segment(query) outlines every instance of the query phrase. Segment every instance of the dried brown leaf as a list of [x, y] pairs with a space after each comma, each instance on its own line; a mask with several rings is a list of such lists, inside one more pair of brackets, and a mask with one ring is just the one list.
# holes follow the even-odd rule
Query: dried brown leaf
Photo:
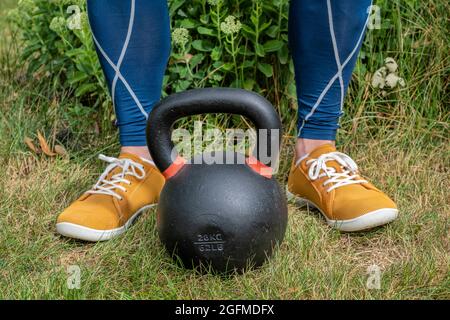
[[30, 150], [37, 154], [41, 153], [40, 152], [40, 151], [34, 144], [32, 139], [28, 137], [25, 137], [24, 140], [25, 144], [27, 145]]
[[48, 144], [46, 140], [40, 132], [38, 130], [38, 133], [37, 133], [41, 149], [42, 149], [43, 153], [51, 157], [56, 156], [56, 153], [52, 151]]
[[68, 154], [67, 150], [63, 147], [65, 146], [59, 145], [55, 145], [54, 150], [57, 154], [63, 156], [67, 156]]

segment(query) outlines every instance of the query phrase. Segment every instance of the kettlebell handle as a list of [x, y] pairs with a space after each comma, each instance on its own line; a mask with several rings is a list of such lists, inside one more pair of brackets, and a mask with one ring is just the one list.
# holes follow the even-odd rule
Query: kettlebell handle
[[[271, 129], [275, 129], [279, 130], [278, 139], [280, 144], [282, 135], [282, 127], [280, 119], [270, 102], [258, 94], [243, 89], [221, 88], [206, 88], [202, 89], [194, 89], [171, 95], [158, 103], [154, 108], [149, 117], [147, 125], [147, 143], [153, 160], [160, 171], [164, 173], [173, 164], [172, 153], [174, 149], [174, 145], [171, 139], [173, 124], [179, 119], [185, 117], [202, 114], [221, 113], [241, 115], [246, 117], [255, 125], [256, 129], [267, 129], [267, 144], [266, 149], [269, 156], [272, 152], [271, 147], [272, 135]], [[256, 150], [256, 158], [260, 161], [259, 157], [260, 143], [257, 133]], [[265, 163], [261, 162], [266, 166], [270, 166], [271, 162]]]

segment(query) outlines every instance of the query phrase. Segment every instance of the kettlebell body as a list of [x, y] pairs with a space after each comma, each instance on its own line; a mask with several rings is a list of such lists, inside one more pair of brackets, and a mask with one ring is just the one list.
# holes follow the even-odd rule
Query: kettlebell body
[[[173, 123], [180, 118], [196, 114], [211, 113], [226, 113], [243, 115], [250, 119], [258, 129], [268, 129], [267, 150], [278, 154], [278, 150], [270, 150], [270, 142], [281, 137], [281, 124], [278, 116], [269, 102], [261, 96], [244, 90], [223, 88], [192, 90], [173, 95], [161, 101], [153, 110], [150, 116], [147, 128], [147, 139], [150, 152], [155, 163], [166, 178], [166, 182], [160, 196], [157, 215], [157, 227], [160, 239], [170, 253], [186, 267], [204, 266], [218, 272], [242, 271], [248, 267], [259, 267], [271, 255], [275, 245], [282, 242], [287, 224], [287, 206], [285, 196], [274, 177], [261, 171], [260, 168], [269, 169], [271, 163], [260, 163], [257, 157], [246, 158], [242, 155], [229, 151], [217, 153], [211, 156], [198, 155], [189, 161], [177, 156], [171, 137]], [[218, 163], [211, 163], [205, 159], [223, 159]], [[270, 134], [271, 130], [280, 130], [277, 137]], [[260, 151], [259, 138], [256, 149]]]
[[160, 238], [170, 252], [179, 257], [185, 266], [210, 265], [217, 271], [224, 272], [233, 269], [242, 270], [250, 266], [258, 267], [271, 255], [274, 244], [282, 242], [287, 223], [287, 213], [285, 197], [275, 179], [262, 176], [254, 171], [246, 164], [204, 164], [203, 157], [192, 164], [187, 164], [172, 178], [167, 181], [160, 198], [157, 216], [157, 225]]

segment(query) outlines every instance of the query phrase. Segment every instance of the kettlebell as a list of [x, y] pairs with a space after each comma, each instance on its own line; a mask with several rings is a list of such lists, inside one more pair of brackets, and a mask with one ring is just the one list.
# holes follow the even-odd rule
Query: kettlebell
[[[149, 117], [147, 128], [147, 140], [150, 153], [156, 165], [165, 177], [166, 182], [161, 193], [157, 211], [157, 228], [160, 239], [170, 254], [188, 268], [204, 266], [220, 273], [234, 271], [240, 272], [252, 267], [260, 267], [271, 254], [276, 244], [281, 244], [285, 233], [287, 222], [287, 205], [285, 196], [275, 178], [270, 173], [270, 160], [263, 164], [258, 157], [261, 140], [266, 140], [268, 153], [275, 152], [278, 160], [278, 150], [270, 150], [272, 139], [281, 139], [281, 122], [272, 105], [262, 96], [242, 89], [220, 88], [207, 88], [190, 90], [172, 95], [164, 99], [155, 106]], [[213, 156], [223, 159], [222, 163], [205, 163], [205, 154], [195, 156], [191, 161], [187, 161], [178, 155], [171, 140], [173, 125], [180, 118], [207, 113], [223, 113], [241, 115], [249, 119], [257, 129], [267, 129], [267, 139], [256, 139], [256, 156], [246, 157], [233, 151], [225, 151]], [[270, 129], [277, 129], [279, 133], [276, 138]], [[236, 160], [244, 158], [245, 162]]]

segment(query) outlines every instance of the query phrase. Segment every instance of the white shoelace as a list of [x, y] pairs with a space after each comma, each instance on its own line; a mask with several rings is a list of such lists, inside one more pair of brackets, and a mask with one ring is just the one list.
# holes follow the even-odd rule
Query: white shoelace
[[[120, 200], [123, 198], [114, 190], [118, 189], [122, 191], [126, 192], [126, 188], [119, 183], [124, 183], [131, 186], [131, 181], [127, 180], [125, 176], [133, 176], [140, 180], [141, 180], [146, 176], [145, 170], [143, 165], [126, 158], [120, 159], [112, 157], [108, 157], [101, 154], [98, 158], [110, 164], [107, 167], [91, 190], [90, 190], [85, 193], [92, 194], [99, 194], [110, 195], [115, 197]], [[118, 173], [113, 175], [108, 179], [106, 179], [109, 173], [119, 166], [122, 170]]]
[[[323, 182], [323, 187], [329, 184], [333, 184], [327, 190], [328, 193], [334, 189], [347, 185], [367, 183], [367, 180], [359, 179], [357, 164], [346, 154], [339, 152], [330, 152], [332, 153], [323, 154], [316, 159], [307, 160], [306, 164], [309, 165], [308, 176], [312, 181], [326, 176], [330, 178]], [[339, 163], [343, 171], [338, 173], [335, 168], [326, 166], [328, 161], [335, 161]]]

